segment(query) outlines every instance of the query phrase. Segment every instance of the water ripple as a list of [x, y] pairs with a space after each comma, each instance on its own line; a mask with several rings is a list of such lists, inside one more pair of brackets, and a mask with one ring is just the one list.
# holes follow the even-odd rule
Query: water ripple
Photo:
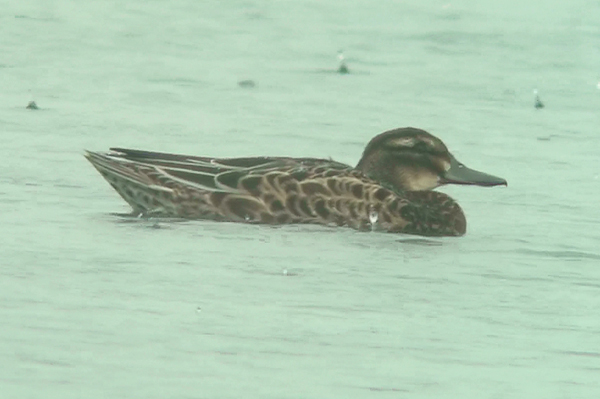
[[559, 251], [544, 250], [542, 251], [538, 250], [524, 249], [519, 249], [515, 251], [527, 255], [541, 256], [554, 258], [561, 259], [574, 260], [591, 259], [596, 260], [600, 260], [600, 254], [598, 254], [580, 251], [567, 250]]

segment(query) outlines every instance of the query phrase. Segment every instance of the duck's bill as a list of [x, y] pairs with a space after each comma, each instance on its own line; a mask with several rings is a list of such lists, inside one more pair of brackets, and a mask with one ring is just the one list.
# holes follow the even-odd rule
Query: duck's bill
[[488, 186], [507, 185], [507, 181], [504, 179], [468, 168], [454, 158], [454, 156], [450, 155], [451, 161], [450, 169], [443, 174], [441, 178], [441, 184], [448, 184], [475, 185], [482, 186]]

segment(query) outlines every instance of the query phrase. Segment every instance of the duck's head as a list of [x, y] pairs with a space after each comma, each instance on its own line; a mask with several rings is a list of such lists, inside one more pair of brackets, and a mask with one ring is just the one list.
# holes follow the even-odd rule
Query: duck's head
[[410, 191], [430, 190], [444, 184], [456, 184], [486, 186], [507, 185], [506, 180], [468, 168], [457, 160], [448, 150], [444, 143], [436, 137], [421, 129], [408, 127], [387, 131], [373, 138], [364, 150], [363, 155], [356, 168], [360, 170], [371, 178], [378, 181], [391, 188]]

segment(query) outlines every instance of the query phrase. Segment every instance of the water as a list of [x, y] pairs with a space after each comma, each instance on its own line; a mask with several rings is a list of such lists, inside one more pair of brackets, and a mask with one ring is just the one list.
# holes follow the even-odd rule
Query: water
[[[599, 180], [600, 6], [595, 2], [405, 2], [392, 4], [324, 1], [81, 2], [32, 0], [4, 4], [0, 24], [1, 127], [0, 168], [1, 239], [0, 256], [0, 396], [9, 398], [50, 397], [202, 398], [408, 397], [413, 398], [597, 398], [600, 394], [600, 320]], [[466, 166], [507, 178], [508, 188], [443, 187], [463, 206], [470, 224], [465, 238], [431, 239], [310, 226], [262, 227], [210, 222], [127, 221], [111, 214], [129, 209], [82, 156], [83, 149], [100, 150], [116, 146], [215, 156], [279, 155], [328, 157], [355, 164], [368, 140], [380, 131], [402, 126], [419, 126], [440, 137]], [[343, 50], [350, 75], [336, 75], [338, 50]], [[534, 88], [547, 107], [534, 109]], [[24, 109], [34, 99], [40, 110]]]

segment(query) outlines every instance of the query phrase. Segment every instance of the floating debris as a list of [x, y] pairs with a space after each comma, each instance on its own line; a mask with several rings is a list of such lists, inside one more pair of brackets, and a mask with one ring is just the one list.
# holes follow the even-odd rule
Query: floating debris
[[534, 91], [535, 99], [535, 103], [534, 105], [536, 109], [540, 109], [544, 108], [544, 105], [541, 100], [539, 96], [538, 91], [536, 88]]
[[27, 106], [26, 109], [36, 110], [40, 109], [39, 108], [35, 102], [36, 101], [30, 101]]
[[298, 273], [291, 271], [293, 272], [288, 271], [288, 269], [284, 269], [282, 273], [283, 276], [285, 277], [289, 277], [298, 276]]
[[252, 88], [256, 87], [256, 82], [253, 80], [240, 80], [242, 81], [238, 81], [238, 86], [242, 87], [243, 88]]
[[340, 64], [337, 71], [340, 74], [348, 74], [350, 73], [349, 69], [344, 60], [343, 50], [342, 52], [341, 49], [338, 53], [338, 59], [340, 63]]

